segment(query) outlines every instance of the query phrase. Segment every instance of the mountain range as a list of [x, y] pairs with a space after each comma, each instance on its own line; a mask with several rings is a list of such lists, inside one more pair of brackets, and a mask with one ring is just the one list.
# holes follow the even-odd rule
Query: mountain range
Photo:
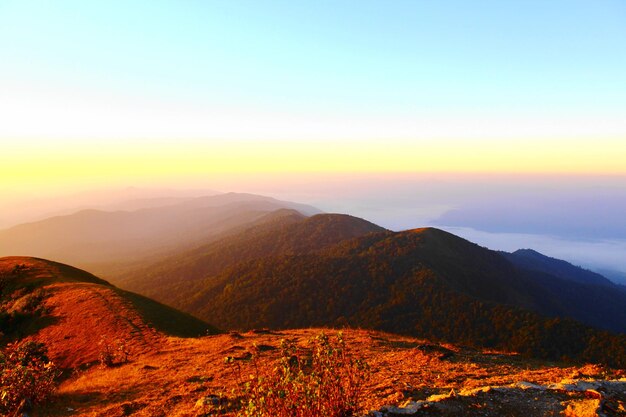
[[626, 364], [626, 291], [602, 276], [528, 249], [509, 253], [491, 251], [442, 230], [430, 228], [393, 232], [357, 217], [341, 214], [318, 214], [315, 208], [255, 195], [233, 193], [191, 199], [161, 207], [124, 212], [86, 211], [19, 226], [0, 232], [0, 250], [50, 256], [58, 260], [74, 259], [79, 266], [92, 264], [116, 285], [137, 292], [227, 330], [247, 330], [264, 327], [284, 329], [314, 326], [356, 327], [380, 330], [469, 345], [511, 350], [542, 358], [605, 361], [615, 364]]
[[23, 255], [53, 259], [85, 268], [102, 275], [178, 249], [209, 241], [231, 229], [254, 221], [270, 212], [283, 208], [296, 209], [303, 213], [312, 214], [320, 211], [312, 207], [257, 195], [237, 193], [228, 193], [163, 202], [160, 198], [162, 205], [134, 210], [107, 211], [92, 209], [82, 210], [72, 214], [57, 216], [34, 222], [22, 224], [0, 231], [0, 256]]

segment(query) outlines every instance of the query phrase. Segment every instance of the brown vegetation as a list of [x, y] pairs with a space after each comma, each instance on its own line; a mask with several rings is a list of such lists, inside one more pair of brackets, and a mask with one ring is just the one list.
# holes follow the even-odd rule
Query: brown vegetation
[[[106, 368], [95, 366], [75, 374], [61, 384], [55, 401], [37, 415], [44, 416], [97, 416], [110, 417], [126, 415], [174, 417], [179, 416], [200, 416], [209, 411], [208, 403], [224, 404], [223, 411], [225, 416], [235, 416], [238, 411], [233, 405], [239, 404], [246, 389], [243, 379], [250, 380], [250, 375], [273, 373], [282, 358], [281, 340], [289, 340], [303, 353], [310, 348], [310, 340], [320, 334], [320, 328], [274, 332], [254, 332], [226, 334], [193, 339], [165, 338], [155, 350], [133, 356], [131, 361], [118, 367]], [[465, 389], [513, 384], [522, 381], [537, 384], [558, 383], [568, 378], [611, 379], [625, 377], [626, 372], [594, 365], [579, 366], [528, 360], [517, 355], [500, 352], [477, 350], [373, 331], [344, 330], [344, 338], [352, 357], [367, 363], [370, 370], [368, 378], [364, 381], [361, 405], [365, 410], [378, 409], [387, 404], [399, 404], [409, 400], [422, 400], [436, 394], [448, 394], [452, 390], [459, 392]], [[531, 391], [522, 391], [516, 400], [518, 405], [534, 401], [535, 393]], [[500, 416], [504, 414], [482, 408], [482, 416]], [[254, 356], [260, 349], [264, 352], [254, 360]], [[568, 406], [557, 403], [562, 411]], [[334, 334], [334, 330], [323, 330], [328, 334]], [[233, 361], [224, 361], [229, 356]]]
[[[466, 392], [519, 383], [552, 384], [571, 378], [595, 380], [625, 378], [625, 371], [594, 365], [580, 366], [534, 360], [496, 350], [482, 350], [367, 330], [345, 330], [342, 341], [319, 338], [320, 329], [272, 331], [266, 330], [188, 338], [168, 336], [164, 331], [178, 327], [194, 329], [195, 320], [142, 297], [136, 298], [80, 270], [42, 260], [27, 258], [0, 259], [0, 271], [12, 271], [16, 264], [25, 265], [5, 293], [15, 294], [22, 287], [43, 291], [38, 326], [29, 325], [12, 334], [22, 333], [26, 340], [49, 345], [49, 358], [66, 371], [51, 402], [33, 409], [31, 416], [93, 416], [114, 417], [126, 415], [149, 416], [200, 416], [218, 412], [226, 416], [244, 415], [268, 417], [295, 410], [299, 404], [306, 404], [302, 416], [309, 410], [344, 417], [359, 410], [379, 409], [385, 405], [424, 400], [438, 395], [448, 398], [450, 392]], [[449, 400], [455, 413], [480, 416], [517, 415], [509, 410], [524, 409], [526, 415], [541, 415], [542, 408], [519, 408], [538, 397], [536, 391], [517, 389], [504, 401], [498, 395], [483, 394]], [[555, 392], [547, 394], [550, 409], [557, 413], [585, 408], [584, 397]], [[618, 398], [604, 403], [618, 410], [624, 400]], [[20, 397], [36, 402], [39, 397], [31, 393]], [[103, 366], [96, 366], [103, 352], [108, 355]], [[599, 339], [594, 346], [601, 352], [604, 346]], [[18, 410], [26, 404], [16, 400]], [[217, 405], [218, 409], [210, 410], [207, 404]]]

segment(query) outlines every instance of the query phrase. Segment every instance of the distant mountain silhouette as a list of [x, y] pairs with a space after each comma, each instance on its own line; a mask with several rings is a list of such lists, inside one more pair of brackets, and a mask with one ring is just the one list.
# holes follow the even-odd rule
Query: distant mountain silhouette
[[584, 284], [593, 284], [598, 285], [613, 286], [613, 282], [599, 274], [573, 265], [565, 261], [549, 257], [531, 249], [520, 249], [512, 253], [501, 252], [506, 258], [518, 267], [528, 270], [546, 273], [569, 281], [573, 281]]
[[68, 194], [54, 197], [45, 197], [26, 199], [20, 199], [3, 203], [0, 224], [1, 229], [12, 227], [20, 224], [38, 221], [53, 217], [68, 215], [87, 209], [94, 209], [102, 211], [131, 211], [180, 203], [196, 197], [220, 194], [216, 191], [208, 189], [178, 189], [126, 187], [122, 188], [100, 189]]
[[608, 269], [598, 268], [600, 269], [596, 269], [596, 272], [609, 279], [613, 282], [622, 286], [626, 286], [626, 272], [619, 271]]
[[19, 225], [0, 232], [0, 256], [24, 255], [50, 258], [87, 268], [96, 272], [108, 274], [112, 267], [139, 262], [143, 258], [164, 253], [176, 248], [193, 246], [210, 240], [231, 229], [253, 222], [270, 212], [283, 208], [293, 209], [309, 214], [320, 212], [313, 207], [250, 194], [228, 193], [211, 196], [187, 199], [178, 203], [132, 211], [116, 211], [84, 210], [74, 214], [49, 218], [41, 221]]

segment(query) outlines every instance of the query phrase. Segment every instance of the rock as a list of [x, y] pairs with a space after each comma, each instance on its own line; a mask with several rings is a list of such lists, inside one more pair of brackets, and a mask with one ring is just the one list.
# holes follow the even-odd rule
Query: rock
[[408, 401], [403, 404], [399, 406], [392, 406], [390, 405], [382, 407], [381, 410], [382, 411], [381, 416], [386, 416], [409, 415], [414, 415], [423, 407], [424, 403], [423, 401]]
[[142, 408], [145, 407], [145, 404], [137, 402], [129, 402], [121, 404], [120, 409], [121, 412], [123, 416], [131, 415]]
[[600, 400], [596, 399], [588, 400], [571, 401], [567, 403], [567, 407], [564, 411], [564, 417], [595, 417], [599, 416], [600, 404]]
[[219, 406], [220, 402], [220, 397], [213, 395], [207, 395], [209, 396], [200, 397], [202, 398], [198, 399], [195, 405], [196, 408], [203, 408], [207, 406], [211, 406], [215, 407]]
[[493, 390], [497, 390], [497, 388], [494, 389], [493, 387], [489, 386], [485, 386], [481, 387], [468, 389], [464, 389], [460, 390], [458, 395], [463, 396], [476, 396], [477, 394], [484, 393], [488, 393]]
[[541, 390], [543, 391], [547, 389], [546, 388], [545, 386], [539, 385], [525, 381], [519, 381], [512, 385], [515, 388], [519, 388], [524, 390], [528, 389], [532, 389]]
[[255, 346], [258, 351], [262, 352], [275, 350], [278, 349], [274, 346], [262, 344], [260, 344]]
[[427, 398], [427, 401], [432, 402], [436, 402], [456, 397], [456, 393], [453, 388], [448, 394], [438, 394], [432, 395]]

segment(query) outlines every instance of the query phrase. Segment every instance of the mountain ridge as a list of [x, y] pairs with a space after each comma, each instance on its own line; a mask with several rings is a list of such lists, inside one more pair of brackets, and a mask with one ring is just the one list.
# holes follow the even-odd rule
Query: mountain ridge
[[211, 196], [187, 199], [180, 203], [129, 211], [108, 211], [88, 209], [75, 213], [22, 224], [0, 231], [0, 256], [23, 255], [57, 260], [91, 270], [108, 278], [113, 270], [132, 265], [155, 256], [162, 255], [180, 247], [188, 247], [208, 242], [231, 229], [253, 222], [270, 212], [283, 208], [297, 209], [308, 212], [320, 212], [311, 206], [279, 200], [269, 197], [240, 193], [227, 193]]
[[[413, 335], [452, 342], [509, 349], [541, 357], [591, 359], [599, 355], [606, 360], [626, 361], [626, 355], [620, 347], [626, 344], [626, 335], [613, 335], [573, 320], [563, 314], [548, 316], [544, 310], [543, 287], [537, 276], [523, 273], [500, 254], [434, 228], [424, 228], [401, 232], [380, 232], [345, 240], [312, 253], [280, 254], [233, 265], [218, 275], [198, 282], [184, 298], [189, 310], [200, 317], [212, 317], [228, 329], [248, 329], [260, 327], [293, 328], [322, 325], [359, 327]], [[597, 351], [599, 345], [616, 357]], [[605, 344], [597, 342], [602, 338], [607, 339]], [[177, 293], [185, 294], [181, 286]]]
[[63, 368], [72, 368], [97, 362], [104, 344], [122, 343], [134, 354], [147, 352], [163, 338], [168, 336], [191, 337], [215, 333], [217, 329], [196, 318], [137, 294], [122, 290], [87, 272], [61, 263], [30, 257], [0, 257], [0, 322], [2, 333], [0, 341], [31, 340], [45, 343], [48, 348], [50, 358]]
[[118, 284], [171, 304], [172, 300], [168, 295], [176, 295], [177, 291], [162, 291], [158, 286], [175, 284], [186, 281], [196, 281], [218, 273], [225, 268], [244, 261], [257, 259], [276, 254], [311, 252], [349, 238], [385, 230], [380, 227], [357, 217], [340, 214], [322, 214], [306, 217], [298, 212], [283, 210], [266, 215], [248, 227], [242, 226], [237, 233], [229, 234], [221, 239], [180, 254], [173, 255], [145, 268], [136, 269], [123, 278], [118, 278]]

